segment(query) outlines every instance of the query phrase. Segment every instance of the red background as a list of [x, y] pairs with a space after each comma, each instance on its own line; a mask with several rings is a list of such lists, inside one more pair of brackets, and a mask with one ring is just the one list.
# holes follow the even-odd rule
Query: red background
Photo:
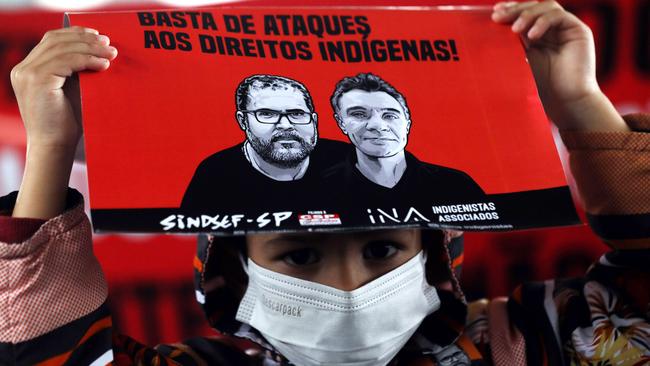
[[[108, 280], [115, 323], [121, 331], [149, 344], [177, 341], [187, 337], [210, 333], [199, 307], [195, 303], [191, 281], [195, 239], [191, 236], [171, 236], [99, 235], [94, 238], [95, 252], [102, 264]], [[606, 247], [585, 227], [535, 230], [512, 233], [467, 233], [462, 282], [469, 299], [507, 295], [518, 284], [524, 281], [581, 275], [592, 261], [605, 251]], [[568, 0], [560, 2], [574, 11], [592, 27], [596, 38], [598, 62], [598, 76], [602, 88], [622, 113], [643, 111], [650, 112], [650, 70], [648, 66], [650, 44], [642, 43], [641, 35], [650, 33], [650, 0]], [[9, 82], [9, 71], [38, 41], [44, 31], [61, 25], [62, 13], [45, 13], [33, 10], [22, 13], [8, 12], [0, 13], [0, 144], [0, 195], [18, 188], [24, 162], [24, 134]], [[83, 188], [83, 168], [81, 164], [76, 170], [81, 177], [73, 178], [73, 185]], [[349, 5], [349, 1], [331, 0], [332, 4]], [[375, 1], [382, 6], [396, 3]], [[413, 1], [404, 1], [400, 4], [418, 4]], [[274, 0], [272, 4], [289, 2]], [[491, 3], [477, 0], [471, 3]], [[449, 0], [445, 3], [461, 3]]]
[[[489, 10], [465, 11], [388, 12], [379, 10], [283, 10], [281, 14], [366, 15], [372, 30], [369, 39], [455, 39], [460, 58], [458, 62], [333, 63], [321, 60], [317, 55], [316, 37], [285, 38], [264, 36], [261, 20], [264, 14], [278, 14], [272, 10], [230, 9], [214, 12], [220, 32], [180, 28], [140, 27], [136, 13], [71, 14], [71, 23], [98, 29], [109, 36], [120, 54], [107, 72], [82, 74], [81, 81], [87, 156], [89, 171], [92, 209], [125, 208], [177, 207], [197, 165], [208, 155], [241, 142], [244, 136], [235, 120], [234, 92], [239, 82], [249, 75], [260, 73], [283, 75], [303, 82], [312, 94], [319, 117], [320, 137], [347, 140], [336, 125], [329, 102], [334, 86], [342, 77], [370, 70], [390, 82], [405, 95], [413, 116], [408, 149], [423, 161], [453, 167], [466, 172], [488, 193], [502, 193], [565, 186], [566, 182], [520, 41], [507, 27], [490, 21]], [[225, 56], [200, 53], [197, 33], [258, 39], [309, 40], [315, 57], [310, 61]], [[194, 47], [192, 52], [143, 49], [143, 29], [182, 31], [190, 34]], [[224, 32], [221, 14], [253, 14], [259, 36]], [[361, 40], [360, 36], [333, 37], [324, 40]], [[118, 190], [115, 182], [129, 182]], [[155, 190], [150, 189], [152, 180], [158, 183]]]

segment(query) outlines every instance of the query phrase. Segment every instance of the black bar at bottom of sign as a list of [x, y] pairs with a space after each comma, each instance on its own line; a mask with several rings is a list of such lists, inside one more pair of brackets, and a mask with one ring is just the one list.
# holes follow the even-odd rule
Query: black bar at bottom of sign
[[[191, 229], [175, 227], [167, 231], [163, 230], [162, 220], [173, 215], [198, 217], [197, 213], [185, 212], [181, 208], [115, 209], [91, 209], [93, 224], [95, 232], [154, 232], [177, 233], [212, 232], [219, 234], [241, 234], [245, 232], [266, 231], [344, 230], [367, 229], [382, 227], [416, 226], [429, 227], [437, 227], [442, 226], [470, 231], [496, 231], [530, 229], [539, 227], [572, 225], [580, 223], [567, 186], [553, 188], [502, 194], [487, 195], [481, 202], [494, 202], [499, 219], [487, 221], [438, 222], [439, 215], [433, 214], [431, 205], [418, 205], [402, 207], [352, 208], [345, 207], [331, 208], [311, 208], [297, 207], [277, 209], [270, 208], [253, 210], [246, 212], [205, 212], [206, 215], [223, 215], [245, 214], [245, 218], [256, 218], [266, 213], [290, 211], [294, 214], [279, 227], [268, 226], [260, 228], [256, 220], [240, 220], [237, 227], [221, 228], [214, 230], [195, 227]], [[300, 226], [297, 216], [311, 212], [322, 211], [339, 215], [343, 225], [326, 225]], [[430, 222], [414, 219], [417, 215], [411, 215], [411, 221], [398, 223], [387, 217], [383, 222], [379, 222], [380, 217], [369, 213], [369, 208], [374, 214], [378, 208], [389, 213], [399, 213], [403, 218], [411, 207], [422, 213]], [[371, 224], [370, 216], [374, 218], [375, 224]]]

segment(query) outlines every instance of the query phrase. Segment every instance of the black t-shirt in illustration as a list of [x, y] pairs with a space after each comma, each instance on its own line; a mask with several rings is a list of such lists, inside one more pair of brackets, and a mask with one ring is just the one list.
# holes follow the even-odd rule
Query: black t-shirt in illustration
[[277, 181], [268, 177], [254, 168], [246, 158], [243, 149], [243, 143], [218, 152], [204, 159], [198, 167], [183, 197], [181, 208], [189, 212], [212, 214], [231, 214], [251, 212], [261, 212], [294, 211], [302, 207], [311, 208], [310, 202], [316, 202], [323, 194], [325, 189], [320, 178], [323, 171], [345, 159], [351, 148], [349, 144], [333, 140], [320, 139], [311, 155], [308, 167], [303, 177], [293, 181]]
[[467, 174], [459, 170], [437, 165], [422, 162], [409, 152], [405, 152], [406, 164], [406, 169], [398, 183], [394, 187], [389, 188], [376, 184], [363, 175], [356, 167], [356, 152], [353, 151], [341, 162], [323, 172], [323, 184], [330, 186], [338, 185], [341, 189], [328, 191], [326, 200], [334, 206], [343, 207], [374, 208], [424, 206], [430, 206], [438, 204], [452, 204], [476, 202], [481, 202], [485, 197], [485, 193], [475, 181]]

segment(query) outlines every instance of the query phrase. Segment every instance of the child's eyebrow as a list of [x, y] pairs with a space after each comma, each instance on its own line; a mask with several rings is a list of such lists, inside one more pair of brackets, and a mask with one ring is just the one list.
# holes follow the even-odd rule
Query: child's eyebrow
[[283, 235], [275, 237], [266, 241], [265, 244], [277, 245], [288, 244], [303, 244], [311, 242], [321, 238], [322, 234], [321, 235], [317, 234], [309, 234], [305, 235], [297, 234], [283, 234]]
[[285, 234], [281, 234], [265, 241], [265, 244], [276, 246], [298, 244], [314, 244], [325, 240], [332, 237], [344, 235], [353, 237], [357, 240], [395, 240], [399, 235], [399, 231], [389, 230], [372, 230], [368, 231], [364, 231], [344, 233], [311, 233], [303, 234], [299, 233]]

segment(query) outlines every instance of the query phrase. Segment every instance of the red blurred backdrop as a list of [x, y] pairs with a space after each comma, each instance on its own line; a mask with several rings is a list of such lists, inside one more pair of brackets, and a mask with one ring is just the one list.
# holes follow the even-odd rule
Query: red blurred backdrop
[[[211, 333], [195, 301], [192, 280], [192, 259], [195, 248], [195, 238], [191, 236], [123, 235], [96, 235], [94, 249], [102, 264], [108, 280], [115, 324], [120, 331], [146, 343], [174, 342], [187, 337]], [[469, 299], [507, 295], [519, 282], [582, 275], [592, 261], [608, 249], [585, 226], [577, 227], [503, 233], [466, 233], [462, 283]], [[614, 102], [621, 113], [650, 111], [650, 0], [568, 0], [560, 2], [592, 26], [596, 38], [598, 57], [598, 76], [604, 91]], [[0, 195], [18, 189], [24, 162], [25, 138], [9, 79], [10, 69], [25, 56], [47, 29], [61, 27], [63, 12], [50, 12], [24, 7], [19, 10], [0, 10]], [[364, 1], [363, 5], [384, 5], [491, 4], [491, 1], [433, 1], [403, 0], [387, 1]], [[71, 184], [86, 194], [85, 165], [75, 164]], [[273, 0], [269, 1], [246, 1], [247, 4], [282, 5], [305, 5], [306, 1]], [[110, 9], [140, 8], [153, 6], [121, 2]], [[347, 0], [320, 0], [319, 4], [351, 5]]]

